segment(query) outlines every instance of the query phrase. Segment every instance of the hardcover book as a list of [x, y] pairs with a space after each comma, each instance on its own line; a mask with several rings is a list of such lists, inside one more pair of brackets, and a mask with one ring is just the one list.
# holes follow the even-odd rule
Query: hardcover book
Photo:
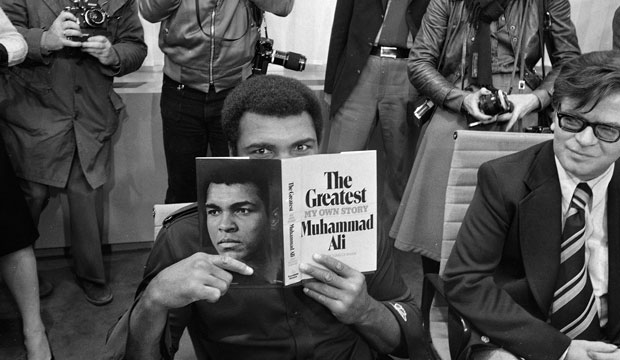
[[283, 159], [211, 158], [196, 158], [198, 194], [198, 205], [201, 241], [206, 252], [214, 254], [224, 254], [244, 262], [254, 269], [254, 275], [248, 276], [233, 273], [233, 286], [292, 286], [310, 277], [298, 271], [301, 263], [315, 264], [311, 256], [316, 253], [331, 256], [362, 272], [376, 271], [377, 251], [377, 180], [375, 151], [358, 151]]

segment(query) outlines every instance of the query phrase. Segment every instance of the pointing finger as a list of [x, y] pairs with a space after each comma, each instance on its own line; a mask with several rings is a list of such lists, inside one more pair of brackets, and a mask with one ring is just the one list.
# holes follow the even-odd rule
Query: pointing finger
[[235, 272], [244, 275], [253, 275], [253, 269], [242, 262], [238, 260], [232, 258], [228, 256], [214, 255], [213, 264], [223, 269]]

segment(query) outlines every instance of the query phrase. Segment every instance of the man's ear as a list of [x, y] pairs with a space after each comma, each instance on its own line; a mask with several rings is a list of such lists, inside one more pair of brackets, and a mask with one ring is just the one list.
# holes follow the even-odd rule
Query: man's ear
[[557, 121], [558, 121], [557, 117], [557, 113], [558, 112], [554, 111], [552, 113], [552, 124], [551, 122], [550, 127], [551, 131], [553, 131], [555, 130]]
[[279, 224], [279, 214], [280, 210], [279, 207], [275, 207], [271, 212], [270, 225], [273, 230], [277, 230], [277, 228]]

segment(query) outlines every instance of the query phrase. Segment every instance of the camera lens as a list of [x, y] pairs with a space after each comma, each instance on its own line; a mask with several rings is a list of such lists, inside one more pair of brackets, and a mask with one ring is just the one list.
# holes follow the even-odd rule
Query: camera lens
[[275, 50], [272, 63], [285, 67], [284, 68], [296, 71], [302, 71], [305, 69], [307, 58], [303, 55], [298, 53], [290, 52], [284, 52]]
[[105, 21], [105, 15], [102, 10], [96, 9], [90, 9], [92, 10], [87, 10], [84, 15], [85, 22], [90, 26], [93, 27], [98, 27], [102, 25]]

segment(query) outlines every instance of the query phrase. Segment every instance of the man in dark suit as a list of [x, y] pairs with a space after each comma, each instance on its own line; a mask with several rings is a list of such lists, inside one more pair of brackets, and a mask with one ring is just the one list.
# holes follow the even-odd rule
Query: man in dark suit
[[408, 117], [408, 104], [413, 100], [415, 91], [407, 78], [407, 61], [410, 46], [413, 42], [429, 0], [339, 0], [336, 6], [327, 62], [325, 85], [326, 100], [331, 103], [330, 113], [331, 127], [326, 150], [330, 153], [365, 149], [376, 123], [381, 127], [387, 162], [382, 210], [383, 224], [389, 229], [399, 205], [411, 168], [416, 137]]
[[471, 340], [479, 344], [470, 348], [473, 359], [501, 359], [518, 357], [535, 360], [620, 359], [620, 255], [620, 116], [620, 52], [607, 51], [586, 54], [566, 64], [555, 82], [553, 104], [556, 111], [553, 140], [506, 157], [483, 164], [478, 171], [478, 187], [464, 220], [445, 270], [445, 288], [449, 303], [471, 323], [476, 331]]

